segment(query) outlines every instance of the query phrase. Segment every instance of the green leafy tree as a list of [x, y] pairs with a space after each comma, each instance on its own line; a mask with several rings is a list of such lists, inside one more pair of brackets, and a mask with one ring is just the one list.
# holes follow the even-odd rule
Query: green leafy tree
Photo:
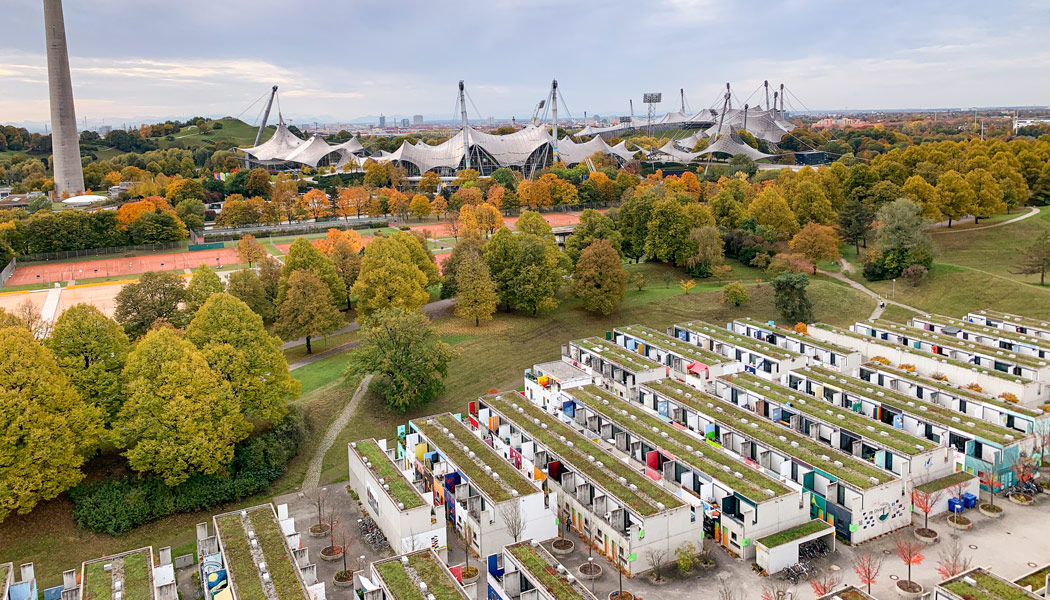
[[351, 304], [350, 292], [361, 271], [362, 257], [361, 253], [355, 249], [352, 243], [345, 238], [339, 237], [332, 245], [328, 252], [328, 256], [332, 261], [347, 290], [347, 306]]
[[276, 315], [276, 308], [273, 299], [269, 297], [261, 279], [256, 271], [249, 269], [241, 269], [230, 274], [226, 292], [239, 299], [246, 304], [265, 321], [272, 321]]
[[1025, 251], [1020, 260], [1015, 273], [1020, 274], [1040, 274], [1040, 285], [1045, 285], [1045, 274], [1050, 268], [1050, 231], [1044, 230], [1034, 242]]
[[939, 178], [936, 188], [938, 194], [940, 211], [948, 220], [948, 225], [950, 229], [953, 220], [958, 219], [970, 214], [974, 210], [976, 199], [972, 189], [964, 177], [955, 171], [948, 171]]
[[398, 306], [408, 309], [416, 309], [422, 307], [429, 298], [425, 288], [428, 282], [427, 277], [419, 268], [405, 244], [392, 238], [377, 238], [366, 247], [361, 266], [361, 270], [352, 290], [353, 295], [357, 297], [357, 310], [364, 315], [393, 306]]
[[843, 240], [848, 243], [854, 243], [857, 254], [860, 255], [860, 246], [862, 241], [866, 248], [868, 238], [871, 232], [874, 216], [863, 202], [857, 199], [850, 199], [845, 202], [838, 216], [838, 229]]
[[205, 217], [205, 205], [200, 199], [192, 198], [187, 198], [179, 201], [175, 206], [175, 211], [176, 215], [185, 225], [189, 229], [199, 231], [203, 229]]
[[459, 353], [441, 340], [421, 311], [396, 307], [391, 307], [377, 311], [365, 318], [362, 324], [362, 332], [365, 343], [352, 351], [347, 373], [375, 373], [377, 377], [371, 386], [385, 398], [388, 409], [401, 413], [425, 404], [443, 392], [449, 364]]
[[480, 324], [480, 320], [490, 320], [497, 308], [498, 298], [488, 267], [479, 251], [465, 253], [458, 267], [455, 316], [465, 319], [474, 319], [476, 327]]
[[259, 260], [258, 267], [259, 278], [267, 295], [276, 308], [281, 276], [283, 269], [283, 263], [270, 255]]
[[746, 287], [740, 281], [734, 281], [727, 284], [723, 289], [721, 300], [722, 304], [731, 304], [734, 306], [739, 307], [748, 302], [749, 298]]
[[712, 212], [719, 226], [730, 229], [735, 228], [748, 216], [745, 208], [746, 194], [740, 186], [728, 185], [725, 189], [721, 190], [712, 198], [710, 203]]
[[288, 281], [288, 289], [279, 307], [278, 317], [274, 325], [274, 332], [284, 340], [289, 341], [305, 338], [307, 353], [312, 354], [311, 340], [315, 337], [332, 333], [343, 324], [343, 318], [332, 302], [330, 289], [311, 270], [294, 271]]
[[621, 251], [624, 255], [637, 263], [645, 254], [645, 246], [649, 231], [648, 226], [654, 206], [654, 200], [650, 195], [640, 194], [632, 196], [622, 204], [618, 212], [616, 220], [617, 229], [622, 235]]
[[129, 355], [123, 374], [126, 399], [114, 421], [113, 436], [133, 470], [158, 474], [170, 486], [178, 485], [194, 474], [215, 474], [221, 472], [232, 459], [235, 444], [248, 436], [251, 427], [239, 410], [229, 384], [210, 368], [202, 353], [173, 329], [165, 327], [149, 331]]
[[807, 180], [800, 183], [795, 190], [792, 200], [791, 207], [799, 223], [803, 225], [810, 222], [815, 222], [826, 225], [831, 224], [835, 221], [836, 214], [830, 200], [817, 182], [812, 180]]
[[584, 249], [577, 263], [573, 276], [573, 294], [582, 299], [584, 310], [609, 315], [624, 299], [629, 276], [618, 253], [609, 240], [603, 239], [596, 239]]
[[257, 168], [249, 171], [244, 181], [244, 191], [243, 196], [248, 197], [257, 196], [263, 198], [270, 198], [272, 187], [270, 174], [265, 169]]
[[211, 368], [228, 383], [235, 398], [239, 402], [240, 412], [251, 419], [274, 423], [283, 419], [288, 410], [288, 402], [299, 395], [300, 383], [291, 377], [280, 340], [268, 334], [260, 317], [245, 303], [228, 293], [219, 293], [210, 297], [198, 311], [186, 329], [186, 339], [199, 349]]
[[486, 240], [477, 234], [465, 236], [454, 246], [450, 255], [442, 264], [443, 278], [440, 296], [444, 299], [455, 297], [458, 292], [458, 281], [459, 275], [462, 271], [461, 265], [465, 263], [470, 255], [475, 255], [483, 258], [483, 250]]
[[192, 276], [186, 289], [185, 300], [187, 314], [191, 316], [214, 294], [224, 291], [225, 286], [218, 274], [205, 265], [202, 264]]
[[965, 178], [974, 195], [974, 202], [972, 213], [975, 218], [975, 224], [979, 222], [979, 218], [986, 218], [998, 213], [1005, 212], [1007, 207], [1002, 189], [990, 172], [984, 169], [978, 168], [967, 173]]
[[526, 210], [522, 212], [515, 224], [516, 229], [519, 233], [532, 234], [544, 238], [549, 238], [553, 241], [553, 234], [551, 226], [545, 221], [540, 213]]
[[125, 329], [132, 336], [142, 335], [159, 319], [178, 323], [178, 304], [184, 300], [186, 292], [182, 278], [173, 272], [159, 272], [151, 271], [141, 275], [138, 282], [125, 284], [116, 295], [114, 317]]
[[594, 209], [585, 209], [580, 216], [580, 221], [574, 228], [565, 243], [565, 251], [574, 265], [578, 261], [584, 249], [588, 247], [594, 240], [601, 239], [608, 240], [613, 249], [619, 254], [621, 246], [622, 236], [612, 219]]
[[788, 272], [775, 277], [770, 282], [774, 290], [774, 304], [784, 320], [790, 323], [810, 323], [814, 320], [813, 315], [813, 307], [806, 289], [809, 284], [809, 277], [801, 273], [792, 273]]
[[650, 257], [677, 265], [685, 261], [688, 255], [688, 237], [690, 228], [688, 220], [681, 204], [676, 199], [669, 198], [655, 202], [648, 224], [648, 232], [645, 244], [645, 254]]
[[426, 288], [435, 285], [442, 280], [433, 255], [429, 249], [425, 239], [413, 232], [399, 231], [391, 236], [391, 239], [399, 243], [408, 251], [412, 261], [427, 278]]
[[[786, 200], [775, 187], [768, 187], [754, 198], [748, 208], [749, 213], [756, 223], [777, 234], [780, 239], [787, 239], [799, 231], [799, 221]], [[819, 188], [811, 182], [804, 182], [811, 185], [814, 190], [819, 193]]]
[[876, 246], [883, 253], [895, 252], [906, 253], [917, 250], [927, 253], [932, 253], [932, 241], [929, 235], [924, 229], [927, 222], [922, 215], [922, 208], [912, 200], [906, 199], [900, 199], [881, 208], [878, 212], [877, 219], [881, 224], [876, 235]]
[[97, 407], [86, 403], [49, 351], [40, 345], [24, 327], [0, 327], [0, 461], [0, 522], [12, 513], [28, 514], [39, 502], [52, 499], [80, 482], [84, 477], [81, 466], [98, 445], [102, 429], [102, 411]]
[[291, 275], [297, 270], [307, 270], [312, 272], [328, 287], [330, 292], [329, 297], [333, 303], [339, 304], [346, 296], [345, 286], [333, 262], [305, 238], [299, 238], [293, 242], [285, 259], [278, 286], [277, 297], [278, 307], [283, 303]]
[[121, 374], [132, 345], [121, 326], [93, 306], [81, 303], [70, 307], [59, 316], [50, 335], [44, 343], [52, 352], [59, 367], [81, 394], [86, 402], [100, 408], [106, 424], [110, 423], [119, 409], [123, 399]]
[[922, 207], [922, 213], [926, 218], [933, 219], [939, 219], [942, 215], [940, 207], [940, 200], [937, 189], [922, 177], [918, 175], [913, 175], [906, 180], [901, 190], [902, 196], [912, 200]]
[[689, 234], [689, 243], [693, 252], [686, 261], [686, 266], [690, 274], [699, 277], [711, 277], [713, 268], [724, 263], [724, 244], [719, 229], [709, 225], [692, 229]]

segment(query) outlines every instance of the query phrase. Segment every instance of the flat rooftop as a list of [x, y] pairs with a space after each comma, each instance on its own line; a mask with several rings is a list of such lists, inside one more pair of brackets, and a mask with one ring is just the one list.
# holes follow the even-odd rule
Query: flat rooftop
[[815, 366], [808, 366], [794, 372], [859, 397], [881, 402], [902, 412], [917, 416], [943, 427], [949, 427], [1000, 445], [1008, 445], [1017, 439], [1014, 435], [1014, 431], [1002, 426], [970, 417], [954, 410], [852, 377], [847, 376]]
[[685, 396], [686, 391], [660, 381], [642, 385], [720, 423], [746, 436], [754, 438], [787, 456], [795, 458], [820, 469], [835, 478], [844, 481], [861, 490], [867, 490], [894, 480], [894, 475], [835, 449], [815, 442], [810, 438], [787, 428], [774, 429], [761, 421], [766, 419], [712, 395], [701, 394], [698, 399]]
[[1011, 582], [998, 577], [983, 569], [977, 568], [940, 583], [938, 586], [963, 600], [1023, 600], [1040, 597], [1026, 591]]
[[845, 355], [858, 352], [840, 345], [814, 338], [810, 336], [792, 330], [762, 322], [749, 317], [735, 319], [738, 322], [773, 332], [777, 335], [795, 340], [808, 345]]
[[[278, 600], [303, 600], [308, 597], [286, 547], [284, 537], [271, 506], [267, 504], [214, 517], [217, 532], [224, 552], [229, 579], [239, 598], [271, 598], [267, 590], [271, 590]], [[265, 562], [271, 581], [263, 582], [260, 572], [259, 562]], [[251, 539], [257, 540], [254, 547]]]
[[655, 369], [662, 369], [663, 365], [639, 354], [627, 350], [623, 347], [613, 343], [596, 337], [572, 340], [570, 343], [576, 345], [593, 353], [632, 372], [638, 372]]
[[373, 563], [373, 567], [387, 589], [393, 596], [395, 600], [424, 600], [418, 585], [420, 581], [426, 583], [428, 592], [437, 600], [464, 600], [468, 598], [457, 581], [451, 575], [442, 563], [436, 558], [431, 550], [428, 549], [410, 554], [381, 560]]
[[1050, 321], [998, 311], [990, 310], [982, 310], [978, 311], [971, 311], [971, 314], [978, 314], [1025, 327], [1046, 330], [1050, 330]]
[[[537, 407], [516, 393], [511, 392], [483, 398], [485, 404], [502, 415], [519, 429], [545, 446], [572, 466], [582, 475], [598, 484], [622, 505], [631, 508], [642, 516], [649, 516], [684, 505], [682, 500], [626, 464], [557, 418]], [[619, 478], [624, 478], [627, 483], [621, 483]], [[596, 458], [593, 463], [589, 457]]]
[[[124, 600], [150, 600], [154, 595], [152, 581], [152, 553], [148, 547], [86, 562], [83, 565], [81, 582], [82, 590], [82, 600], [112, 600], [114, 591], [115, 573], [122, 573], [121, 588]], [[0, 582], [4, 576], [0, 574]]]
[[388, 488], [384, 491], [393, 501], [395, 505], [400, 504], [405, 508], [401, 510], [409, 510], [422, 506], [427, 503], [417, 489], [407, 480], [374, 438], [370, 438], [353, 443], [352, 449], [368, 466], [378, 479], [382, 479]]
[[1047, 361], [1039, 358], [1012, 352], [1008, 352], [992, 347], [947, 335], [931, 332], [923, 329], [902, 325], [881, 319], [861, 321], [861, 323], [875, 328], [894, 332], [912, 339], [925, 341], [950, 348], [954, 348], [979, 354], [995, 359], [999, 359], [1035, 369], [1039, 369], [1047, 366]]
[[1008, 402], [1002, 399], [950, 384], [946, 382], [915, 374], [896, 367], [875, 362], [863, 364], [865, 369], [887, 374], [925, 387], [944, 391], [958, 397], [972, 401], [987, 404], [1035, 418], [1045, 414], [1041, 411], [1024, 406], [1018, 403]]
[[534, 546], [533, 541], [529, 540], [506, 546], [506, 550], [511, 554], [524, 573], [528, 574], [533, 582], [537, 582], [544, 588], [557, 600], [590, 600], [595, 598], [579, 580], [575, 579], [571, 581], [556, 568], [561, 564], [538, 543]]
[[561, 381], [579, 378], [589, 378], [590, 376], [587, 372], [561, 360], [542, 363], [537, 364], [533, 367], [540, 370]]
[[614, 330], [636, 337], [657, 348], [680, 355], [684, 358], [711, 365], [732, 362], [729, 358], [720, 355], [643, 325], [635, 325], [614, 328]]
[[[507, 501], [516, 497], [514, 491], [519, 496], [526, 496], [540, 492], [539, 488], [523, 476], [518, 470], [505, 460], [492, 448], [478, 438], [467, 426], [450, 414], [446, 413], [441, 415], [413, 420], [412, 424], [418, 430], [465, 475], [467, 479], [497, 503]], [[492, 471], [485, 471], [486, 465]]]
[[774, 401], [811, 418], [839, 427], [890, 448], [906, 456], [914, 456], [935, 449], [938, 445], [927, 439], [893, 427], [884, 423], [813, 398], [782, 385], [776, 384], [747, 373], [721, 377], [727, 383]]
[[1040, 337], [1013, 332], [993, 327], [982, 325], [961, 319], [957, 319], [935, 314], [924, 314], [917, 318], [945, 327], [955, 327], [963, 331], [979, 333], [986, 336], [1004, 339], [1050, 351], [1050, 340]]
[[700, 438], [690, 435], [637, 405], [625, 401], [593, 385], [564, 392], [636, 436], [667, 449], [674, 449], [675, 460], [681, 461], [718, 480], [744, 497], [756, 503], [760, 503], [776, 497], [791, 495], [795, 492], [773, 478], [726, 453], [713, 447]]
[[752, 351], [778, 360], [796, 358], [802, 355], [793, 351], [787, 350], [766, 342], [745, 336], [740, 335], [726, 329], [701, 321], [693, 321], [689, 322], [676, 324], [675, 327], [686, 329], [699, 334], [708, 336], [715, 340]]

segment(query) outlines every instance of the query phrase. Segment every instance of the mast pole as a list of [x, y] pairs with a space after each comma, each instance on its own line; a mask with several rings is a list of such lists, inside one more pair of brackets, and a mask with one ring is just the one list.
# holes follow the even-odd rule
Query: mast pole
[[551, 93], [552, 103], [553, 140], [553, 149], [552, 164], [558, 162], [558, 121], [557, 108], [558, 104], [557, 97], [557, 81], [556, 79], [552, 81]]
[[[260, 126], [257, 133], [253, 147], [257, 147], [260, 143], [262, 136], [267, 125], [268, 118], [270, 113], [275, 96], [277, 92], [278, 86], [274, 85], [271, 90], [271, 94], [265, 108]], [[245, 167], [246, 169], [250, 168], [250, 160], [246, 155], [245, 160]]]
[[467, 111], [465, 104], [465, 94], [464, 81], [460, 80], [458, 84], [459, 92], [459, 101], [461, 108], [461, 113], [462, 125], [464, 136], [465, 145], [464, 150], [464, 161], [466, 170], [471, 168], [471, 155], [470, 132]]

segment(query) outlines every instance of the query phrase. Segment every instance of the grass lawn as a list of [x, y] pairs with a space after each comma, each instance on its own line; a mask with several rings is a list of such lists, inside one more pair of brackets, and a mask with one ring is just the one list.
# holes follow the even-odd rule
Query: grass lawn
[[[359, 331], [353, 331], [311, 340], [311, 344], [314, 354], [324, 351], [331, 348], [335, 348], [360, 338]], [[304, 344], [284, 350], [285, 357], [289, 364], [303, 359], [309, 356], [306, 352], [306, 346]], [[297, 369], [295, 373], [297, 374], [299, 370]]]
[[309, 393], [338, 379], [341, 380], [342, 374], [348, 362], [349, 355], [344, 352], [321, 359], [291, 372], [292, 376], [300, 381], [302, 388], [302, 396], [305, 397]]
[[[960, 234], [947, 234], [942, 230], [932, 235], [936, 248], [935, 261], [939, 263], [950, 264], [979, 270], [1023, 282], [1038, 284], [1038, 275], [1017, 275], [1012, 272], [1024, 250], [1028, 246], [1044, 231], [1050, 228], [1050, 207], [1041, 207], [1039, 215], [1006, 226]], [[1022, 213], [1016, 212], [1009, 217], [1015, 217]]]
[[898, 323], [908, 323], [910, 319], [918, 315], [919, 313], [897, 305], [887, 304], [881, 318]]

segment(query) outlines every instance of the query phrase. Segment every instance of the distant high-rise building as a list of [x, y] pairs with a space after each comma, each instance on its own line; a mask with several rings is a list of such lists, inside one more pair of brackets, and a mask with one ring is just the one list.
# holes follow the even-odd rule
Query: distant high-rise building
[[409, 127], [410, 123], [408, 118], [402, 118], [401, 121], [401, 128], [405, 128]]
[[424, 123], [424, 119], [423, 115], [419, 114], [413, 116], [413, 124], [416, 125], [421, 125]]
[[80, 194], [85, 190], [69, 65], [61, 0], [43, 0], [46, 47], [47, 55], [55, 190], [56, 196]]
[[379, 119], [379, 128], [382, 129], [386, 127], [386, 117], [382, 114]]

